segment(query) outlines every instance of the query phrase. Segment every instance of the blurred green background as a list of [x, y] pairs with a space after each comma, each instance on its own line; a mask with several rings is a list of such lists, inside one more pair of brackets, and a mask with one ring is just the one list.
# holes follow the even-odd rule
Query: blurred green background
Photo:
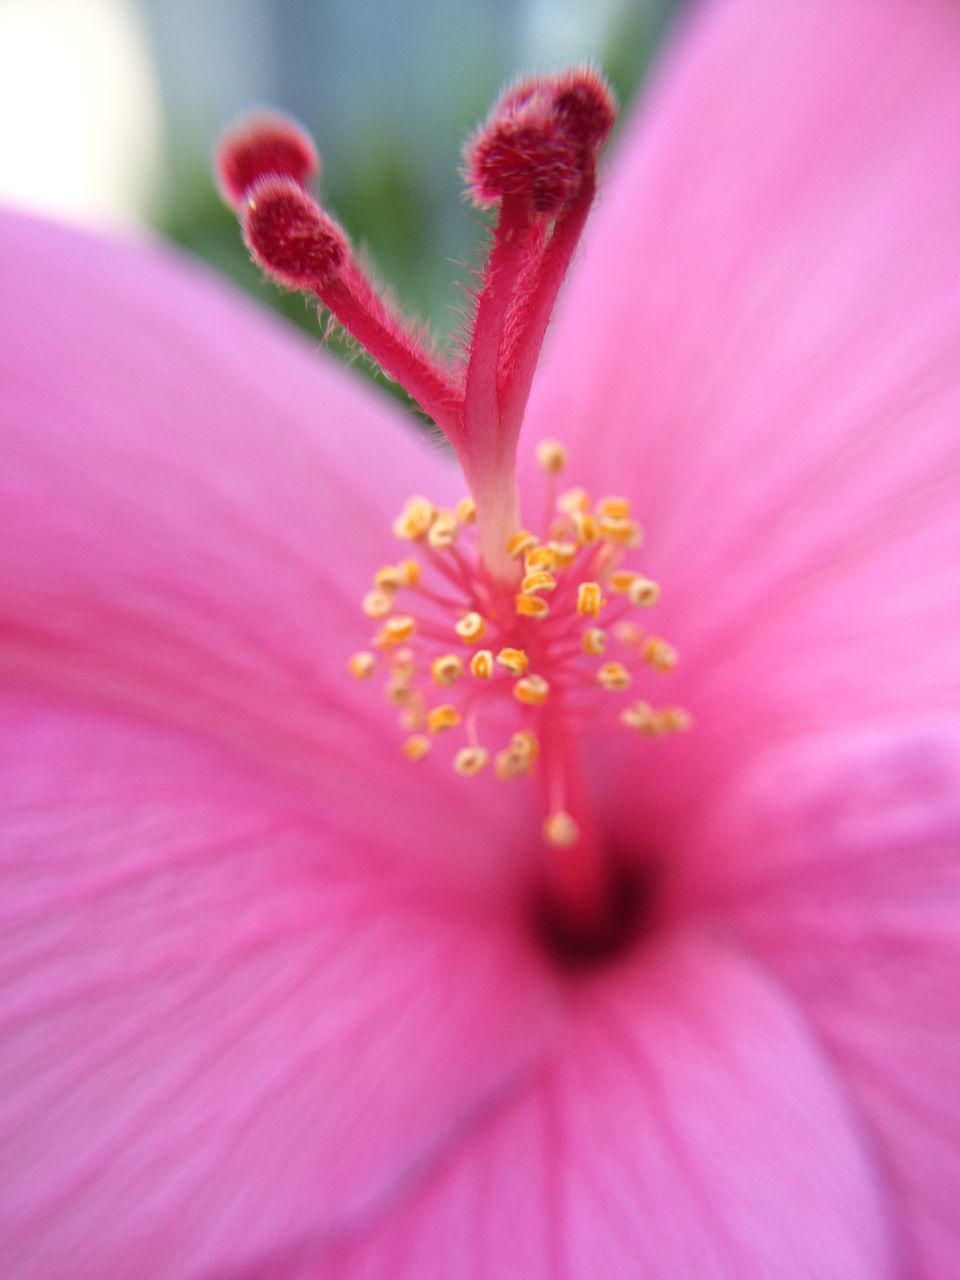
[[[272, 105], [286, 110], [312, 129], [324, 159], [324, 200], [399, 299], [443, 336], [451, 330], [468, 264], [476, 263], [483, 238], [480, 216], [463, 202], [458, 171], [463, 140], [487, 110], [502, 83], [521, 72], [549, 70], [591, 57], [602, 65], [626, 106], [641, 82], [657, 46], [682, 7], [678, 0], [408, 0], [0, 0], [0, 107], [8, 124], [0, 138], [0, 197], [63, 217], [139, 233], [151, 227], [213, 266], [316, 337], [319, 333], [314, 307], [263, 282], [244, 252], [233, 216], [219, 201], [210, 176], [210, 151], [219, 131], [252, 105]], [[334, 340], [330, 348], [349, 357], [346, 345]]]

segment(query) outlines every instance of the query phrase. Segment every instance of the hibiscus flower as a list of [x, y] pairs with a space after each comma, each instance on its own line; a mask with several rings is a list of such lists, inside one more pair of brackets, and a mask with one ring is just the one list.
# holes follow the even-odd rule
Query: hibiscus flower
[[[520, 436], [519, 513], [534, 523], [551, 510], [536, 546], [576, 542], [573, 565], [561, 551], [526, 571], [553, 574], [556, 588], [516, 583], [486, 495], [471, 527], [463, 480], [446, 457], [399, 421], [395, 406], [169, 253], [114, 245], [6, 214], [2, 220], [0, 1252], [16, 1278], [943, 1280], [960, 1273], [957, 892], [960, 889], [960, 16], [948, 0], [742, 1], [703, 12], [667, 60], [644, 108], [621, 139], [539, 370]], [[431, 498], [428, 527], [479, 540], [467, 583], [502, 587], [602, 631], [606, 608], [643, 612], [644, 637], [617, 660], [634, 682], [586, 685], [560, 773], [543, 735], [506, 739], [502, 763], [450, 766], [514, 716], [547, 716], [551, 692], [478, 703], [448, 734], [418, 732], [403, 647], [430, 644], [388, 573], [386, 618], [413, 617], [414, 628], [369, 647], [381, 601], [359, 606], [372, 573], [400, 569], [390, 524], [412, 494]], [[628, 495], [647, 531], [592, 542], [589, 519], [631, 521], [571, 499], [557, 514], [554, 469], [595, 497]], [[472, 667], [485, 639], [465, 624], [451, 689], [543, 675]], [[401, 749], [395, 711], [365, 679], [368, 651], [407, 691], [392, 697], [431, 750]], [[436, 574], [459, 546], [420, 532], [412, 550]], [[578, 608], [588, 563], [611, 601]], [[678, 665], [630, 649], [648, 641], [647, 617]], [[563, 869], [605, 868], [597, 897]], [[555, 227], [570, 213], [574, 186], [548, 207]]]

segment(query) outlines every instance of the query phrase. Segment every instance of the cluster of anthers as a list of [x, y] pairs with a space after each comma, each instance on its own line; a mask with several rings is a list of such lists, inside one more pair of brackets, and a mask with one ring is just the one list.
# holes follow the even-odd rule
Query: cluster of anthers
[[558, 489], [567, 456], [560, 443], [542, 442], [537, 453], [548, 487], [540, 533], [522, 528], [516, 476], [517, 441], [544, 333], [595, 193], [598, 155], [615, 122], [615, 100], [601, 76], [590, 67], [519, 82], [507, 90], [465, 149], [465, 178], [474, 203], [497, 214], [468, 332], [454, 356], [442, 359], [422, 329], [397, 313], [374, 286], [351, 249], [347, 236], [308, 189], [320, 170], [314, 144], [299, 126], [279, 115], [248, 120], [225, 139], [217, 156], [221, 189], [238, 213], [249, 250], [266, 273], [286, 286], [309, 292], [421, 406], [454, 449], [471, 492], [451, 511], [422, 498], [411, 498], [394, 524], [394, 533], [418, 552], [376, 571], [361, 608], [377, 629], [368, 648], [349, 658], [349, 671], [361, 681], [383, 672], [387, 700], [398, 708], [409, 760], [423, 760], [439, 736], [450, 733], [455, 771], [469, 777], [490, 768], [500, 780], [539, 774], [544, 808], [543, 835], [549, 846], [581, 850], [584, 869], [595, 841], [577, 759], [578, 738], [616, 721], [649, 737], [686, 729], [690, 719], [681, 708], [632, 699], [643, 674], [671, 671], [677, 654], [667, 641], [641, 627], [631, 613], [655, 605], [659, 586], [624, 561], [642, 540], [626, 497], [591, 498], [580, 488]]
[[[626, 498], [609, 496], [594, 502], [582, 487], [555, 492], [567, 459], [562, 444], [546, 440], [537, 447], [537, 460], [547, 475], [547, 517], [541, 535], [522, 528], [509, 537], [505, 550], [519, 568], [515, 590], [504, 592], [490, 582], [476, 553], [474, 500], [465, 496], [452, 511], [436, 507], [423, 497], [411, 498], [393, 524], [395, 537], [418, 548], [421, 554], [378, 569], [362, 602], [363, 613], [379, 624], [369, 649], [353, 654], [348, 669], [360, 681], [382, 673], [387, 701], [398, 708], [400, 725], [407, 733], [401, 748], [412, 762], [425, 758], [437, 737], [458, 729], [466, 738], [453, 755], [453, 769], [465, 776], [477, 775], [492, 763], [481, 720], [515, 722], [492, 759], [495, 776], [503, 781], [531, 773], [538, 764], [543, 723], [550, 733], [548, 704], [555, 703], [568, 733], [621, 725], [650, 737], [687, 729], [690, 716], [679, 706], [656, 708], [647, 700], [627, 700], [642, 672], [671, 672], [678, 658], [674, 647], [630, 616], [654, 606], [661, 590], [653, 580], [623, 563], [628, 553], [641, 545], [642, 533]], [[548, 812], [543, 833], [550, 843], [566, 845], [578, 837], [575, 819], [562, 807]], [[595, 691], [616, 696], [597, 708]]]

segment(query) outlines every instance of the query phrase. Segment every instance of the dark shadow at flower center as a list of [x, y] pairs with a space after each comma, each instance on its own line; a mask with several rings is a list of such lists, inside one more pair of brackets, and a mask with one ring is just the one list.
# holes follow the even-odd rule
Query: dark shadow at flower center
[[615, 853], [611, 855], [609, 889], [605, 906], [596, 919], [588, 924], [573, 920], [541, 886], [532, 897], [531, 925], [538, 947], [545, 952], [553, 966], [572, 976], [587, 975], [610, 965], [641, 947], [658, 929], [662, 915], [662, 874], [659, 862], [651, 858], [625, 858]]

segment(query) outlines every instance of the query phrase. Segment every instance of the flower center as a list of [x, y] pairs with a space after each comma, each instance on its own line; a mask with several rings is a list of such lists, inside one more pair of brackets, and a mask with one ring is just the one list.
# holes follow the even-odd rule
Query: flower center
[[434, 344], [387, 305], [364, 273], [343, 232], [307, 188], [320, 166], [310, 137], [283, 116], [260, 117], [237, 128], [220, 146], [218, 167], [221, 189], [240, 217], [248, 248], [262, 269], [288, 287], [309, 291], [421, 406], [450, 442], [471, 491], [451, 512], [412, 496], [392, 526], [408, 554], [376, 571], [361, 608], [376, 626], [370, 649], [352, 655], [348, 669], [360, 681], [381, 674], [387, 701], [396, 707], [404, 734], [402, 749], [411, 762], [422, 761], [442, 738], [452, 743], [452, 767], [466, 778], [490, 770], [505, 784], [533, 775], [540, 786], [546, 859], [544, 928], [590, 947], [619, 935], [629, 922], [624, 876], [607, 855], [583, 783], [579, 744], [589, 735], [626, 728], [651, 737], [688, 728], [690, 718], [679, 707], [661, 706], [641, 687], [674, 667], [676, 651], [636, 619], [656, 603], [660, 588], [632, 562], [643, 537], [626, 498], [558, 488], [567, 453], [559, 442], [542, 442], [536, 455], [545, 476], [541, 522], [522, 528], [516, 479], [517, 440], [545, 329], [595, 194], [597, 158], [616, 118], [612, 94], [595, 70], [584, 69], [522, 81], [506, 92], [467, 146], [465, 172], [471, 196], [480, 207], [497, 211], [489, 253], [476, 298], [469, 340], [452, 359], [438, 359]]

